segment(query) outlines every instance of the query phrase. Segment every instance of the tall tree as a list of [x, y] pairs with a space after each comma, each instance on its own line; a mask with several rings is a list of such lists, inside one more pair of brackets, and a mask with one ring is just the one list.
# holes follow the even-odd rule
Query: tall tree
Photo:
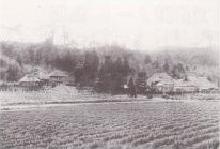
[[178, 63], [174, 65], [172, 71], [173, 76], [176, 78], [181, 78], [181, 76], [185, 76], [185, 70], [182, 63]]
[[94, 51], [86, 51], [84, 55], [85, 59], [84, 58], [83, 71], [83, 75], [84, 81], [83, 81], [84, 83], [82, 84], [88, 85], [86, 84], [91, 85], [94, 83], [94, 82], [97, 76], [99, 61], [98, 55], [97, 55], [96, 51], [92, 50]]
[[144, 60], [145, 64], [151, 63], [152, 61], [151, 56], [150, 55], [146, 55]]
[[159, 63], [158, 60], [156, 60], [153, 62], [153, 66], [155, 69], [159, 69], [160, 65], [159, 67]]
[[169, 64], [167, 60], [163, 65], [163, 71], [168, 72], [169, 72]]
[[6, 77], [8, 78], [5, 78], [9, 81], [17, 81], [19, 79], [20, 75], [20, 70], [18, 66], [14, 64], [10, 64], [8, 69], [6, 73], [7, 74]]
[[129, 74], [130, 69], [128, 59], [127, 57], [124, 57], [123, 70], [123, 75], [126, 76]]

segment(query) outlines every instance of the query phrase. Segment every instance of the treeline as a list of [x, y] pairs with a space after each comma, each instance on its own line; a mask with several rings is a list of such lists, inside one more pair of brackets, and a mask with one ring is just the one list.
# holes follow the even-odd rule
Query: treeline
[[85, 49], [69, 48], [61, 46], [56, 46], [47, 42], [39, 44], [25, 44], [9, 43], [1, 43], [0, 54], [1, 52], [0, 63], [0, 68], [1, 80], [12, 81], [16, 81], [24, 75], [29, 72], [35, 67], [40, 67], [48, 72], [54, 70], [58, 69], [66, 72], [70, 74], [70, 75], [74, 75], [76, 79], [75, 82], [78, 86], [91, 86], [95, 87], [97, 91], [102, 91], [107, 92], [111, 90], [111, 92], [120, 91], [122, 87], [126, 82], [126, 78], [130, 71], [129, 63], [127, 54], [125, 50], [120, 47], [113, 46], [109, 47], [102, 47], [103, 50], [97, 49], [90, 49], [92, 48]]
[[193, 70], [197, 70], [197, 63], [215, 65], [215, 61], [209, 57], [204, 59], [204, 57], [200, 52], [200, 55], [184, 55], [174, 51], [170, 51], [154, 53], [148, 53], [129, 49], [115, 45], [80, 49], [76, 48], [71, 48], [63, 46], [57, 46], [47, 41], [43, 43], [31, 44], [1, 42], [0, 49], [0, 74], [1, 80], [16, 81], [31, 70], [32, 68], [37, 66], [49, 72], [55, 69], [58, 69], [66, 72], [76, 77], [76, 84], [80, 86], [93, 86], [98, 91], [102, 91], [114, 93], [122, 91], [123, 84], [126, 84], [129, 76], [135, 77], [136, 83], [139, 84], [145, 85], [143, 80], [155, 73], [160, 72], [166, 72], [175, 78], [183, 78], [187, 79], [187, 72]]
[[[71, 72], [73, 71], [77, 63], [77, 59], [80, 54], [81, 54], [79, 49], [73, 49], [62, 47], [55, 46], [46, 42], [44, 43], [36, 44], [32, 44], [10, 43], [3, 43], [5, 42], [1, 43], [0, 52], [1, 54], [0, 59], [1, 75], [1, 79], [4, 79], [10, 81], [14, 81], [18, 80], [21, 76], [29, 72], [33, 67], [38, 66], [48, 71], [50, 71], [54, 69], [59, 69], [64, 71]], [[14, 72], [16, 71], [17, 73]]]

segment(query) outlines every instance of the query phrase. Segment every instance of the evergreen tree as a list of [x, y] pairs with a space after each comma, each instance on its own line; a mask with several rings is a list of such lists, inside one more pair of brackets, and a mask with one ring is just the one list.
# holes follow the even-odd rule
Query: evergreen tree
[[125, 56], [124, 58], [123, 69], [123, 75], [126, 76], [129, 74], [130, 69], [128, 60]]
[[153, 66], [155, 69], [159, 69], [159, 64], [158, 60], [155, 60], [153, 64]]
[[151, 63], [152, 61], [151, 57], [149, 56], [151, 55], [146, 55], [144, 60], [145, 64]]
[[173, 77], [177, 78], [181, 78], [181, 76], [184, 76], [185, 72], [185, 70], [182, 63], [177, 63], [179, 64], [175, 64], [173, 67], [173, 70], [172, 71]]
[[83, 77], [84, 83], [82, 84], [88, 85], [92, 85], [94, 82], [97, 75], [99, 62], [99, 59], [97, 55], [96, 51], [86, 51], [85, 53], [85, 57], [83, 67], [83, 75], [84, 79]]
[[163, 71], [168, 72], [169, 72], [169, 65], [167, 60], [163, 65]]
[[10, 64], [8, 69], [6, 73], [7, 74], [6, 77], [8, 78], [5, 78], [9, 81], [17, 81], [19, 79], [20, 75], [20, 71], [18, 66], [14, 64]]

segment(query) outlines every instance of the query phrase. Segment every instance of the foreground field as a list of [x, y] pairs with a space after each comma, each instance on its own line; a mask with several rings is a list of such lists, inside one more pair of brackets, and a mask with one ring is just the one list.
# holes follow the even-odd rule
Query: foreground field
[[81, 104], [39, 108], [40, 109], [27, 109], [16, 111], [1, 111], [0, 118], [0, 146], [3, 148], [87, 148], [95, 149], [96, 148], [110, 148], [115, 149], [126, 148], [130, 149], [135, 148], [153, 148], [158, 149], [162, 148], [171, 149], [217, 149], [219, 146], [219, 114], [220, 106], [218, 102], [202, 101], [204, 102], [144, 102], [118, 103], [86, 104]]

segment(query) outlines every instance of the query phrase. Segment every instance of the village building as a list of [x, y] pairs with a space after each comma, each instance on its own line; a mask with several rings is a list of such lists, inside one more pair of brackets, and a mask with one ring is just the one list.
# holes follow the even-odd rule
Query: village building
[[194, 75], [190, 75], [186, 77], [188, 78], [186, 79], [178, 79], [174, 81], [174, 90], [172, 91], [177, 92], [189, 92], [208, 91], [218, 89], [217, 85], [214, 85], [216, 84], [210, 82], [207, 78], [208, 77], [203, 77]]
[[195, 77], [191, 76], [190, 78], [189, 76], [189, 80], [192, 80], [199, 89], [199, 91], [206, 91], [217, 90], [218, 88], [219, 87], [215, 84], [211, 82], [206, 78], [208, 77]]
[[169, 74], [165, 73], [156, 73], [151, 76], [151, 77], [147, 79], [147, 86], [149, 86], [158, 92], [166, 93], [173, 92], [179, 93], [194, 92], [198, 92], [216, 90], [218, 89], [218, 86], [208, 80], [207, 77], [203, 77], [194, 75], [188, 75], [187, 78], [183, 79], [173, 79]]
[[49, 79], [50, 83], [52, 86], [56, 86], [62, 84], [67, 84], [68, 82], [68, 76], [65, 72], [57, 70], [52, 72], [49, 74]]
[[157, 90], [158, 91], [162, 93], [169, 93], [173, 91], [173, 84], [169, 82], [165, 82], [163, 81], [159, 83], [155, 85], [155, 86]]
[[35, 76], [31, 75], [26, 75], [23, 77], [18, 81], [19, 85], [19, 86], [24, 87], [39, 87], [41, 83], [41, 80]]
[[26, 75], [19, 80], [18, 83], [20, 87], [32, 88], [35, 87], [35, 88], [39, 87], [52, 86], [56, 86], [62, 84], [72, 86], [76, 85], [75, 84], [75, 78], [74, 74], [67, 75], [67, 73], [57, 70], [52, 72], [49, 74], [45, 73], [45, 72], [34, 69], [31, 73]]
[[199, 91], [199, 89], [192, 81], [181, 79], [177, 79], [173, 81], [175, 82], [174, 83], [173, 92], [181, 93], [186, 92], [195, 92]]
[[31, 76], [32, 75], [36, 77], [41, 80], [40, 85], [43, 86], [48, 86], [49, 84], [49, 77], [47, 73], [41, 70], [37, 69], [36, 69], [32, 72]]
[[153, 74], [150, 78], [147, 79], [147, 85], [154, 89], [156, 92], [160, 92], [165, 93], [172, 92], [173, 90], [174, 84], [174, 80], [171, 76], [166, 73], [157, 73]]

